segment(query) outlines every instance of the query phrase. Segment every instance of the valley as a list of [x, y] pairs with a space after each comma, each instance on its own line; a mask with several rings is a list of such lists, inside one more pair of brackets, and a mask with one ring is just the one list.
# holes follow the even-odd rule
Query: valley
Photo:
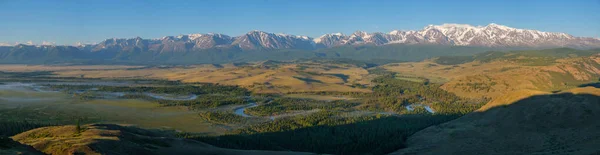
[[[507, 106], [533, 96], [572, 92], [593, 94], [598, 89], [581, 86], [600, 81], [600, 61], [597, 50], [560, 49], [480, 53], [470, 56], [455, 56], [439, 57], [418, 62], [391, 63], [380, 65], [342, 59], [275, 61], [271, 60], [241, 63], [186, 65], [140, 66], [68, 65], [0, 65], [0, 122], [6, 125], [0, 129], [11, 132], [5, 136], [11, 136], [37, 127], [88, 124], [85, 128], [93, 129], [101, 124], [117, 124], [121, 126], [133, 126], [142, 130], [156, 130], [175, 141], [193, 141], [194, 145], [215, 146], [209, 150], [229, 149], [233, 151], [260, 150], [344, 154], [368, 153], [377, 154], [419, 152], [422, 148], [419, 136], [428, 136], [433, 128], [445, 129], [446, 124], [456, 122], [484, 113], [500, 105]], [[27, 144], [39, 139], [13, 138], [17, 141]], [[49, 146], [45, 153], [62, 150]], [[465, 128], [465, 130], [480, 130], [475, 128]], [[101, 142], [92, 139], [94, 145]], [[78, 151], [90, 152], [89, 148]]]

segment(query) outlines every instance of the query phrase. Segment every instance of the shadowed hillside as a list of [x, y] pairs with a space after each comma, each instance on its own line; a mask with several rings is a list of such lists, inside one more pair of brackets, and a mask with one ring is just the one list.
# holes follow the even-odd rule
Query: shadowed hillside
[[[412, 134], [429, 126], [439, 124], [456, 118], [460, 115], [447, 115], [443, 114], [433, 115], [417, 115], [389, 116], [380, 115], [375, 119], [354, 118], [355, 120], [347, 119], [346, 121], [353, 123], [341, 124], [333, 124], [334, 119], [321, 117], [309, 116], [305, 117], [309, 119], [295, 120], [281, 120], [274, 123], [266, 124], [262, 124], [245, 129], [243, 129], [236, 133], [215, 137], [197, 137], [191, 136], [190, 138], [223, 148], [241, 149], [275, 150], [280, 151], [287, 150], [291, 151], [308, 152], [331, 154], [386, 154], [405, 147], [404, 143], [407, 137]], [[317, 125], [307, 127], [301, 126], [305, 124], [315, 124]]]
[[12, 140], [12, 139], [5, 137], [0, 137], [0, 154], [5, 155], [19, 154], [24, 155], [40, 155], [44, 154], [34, 149], [33, 147], [21, 144]]
[[393, 154], [589, 154], [600, 153], [600, 128], [600, 124], [597, 120], [600, 116], [600, 89], [588, 87], [575, 89], [562, 93], [535, 95], [519, 100], [511, 104], [504, 104], [499, 101], [493, 105], [485, 106], [479, 111], [440, 125], [430, 127], [416, 133], [407, 140], [408, 148], [399, 150]]
[[592, 86], [590, 87], [600, 88], [600, 82], [598, 82], [596, 83], [583, 84], [578, 87], [585, 87]]
[[0, 121], [0, 155], [11, 155], [15, 154], [28, 155], [39, 155], [44, 154], [36, 150], [30, 146], [21, 144], [8, 137], [31, 129], [45, 126], [49, 126], [53, 124], [49, 124], [31, 123], [26, 121], [20, 122], [12, 122]]

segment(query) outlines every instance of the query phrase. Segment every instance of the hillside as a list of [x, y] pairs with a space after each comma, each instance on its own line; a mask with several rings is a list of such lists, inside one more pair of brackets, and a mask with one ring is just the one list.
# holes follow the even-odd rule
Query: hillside
[[[142, 78], [176, 80], [190, 82], [216, 83], [230, 85], [240, 85], [256, 92], [267, 93], [276, 93], [320, 91], [369, 92], [363, 87], [372, 85], [371, 80], [378, 75], [369, 73], [379, 68], [398, 73], [400, 76], [413, 77], [424, 77], [436, 83], [443, 83], [441, 88], [463, 97], [478, 99], [483, 98], [494, 98], [513, 91], [526, 90], [556, 91], [572, 88], [582, 84], [599, 81], [600, 72], [600, 49], [582, 50], [564, 48], [537, 50], [513, 51], [493, 51], [476, 54], [468, 54], [475, 51], [465, 50], [466, 47], [457, 47], [454, 54], [463, 56], [444, 56], [419, 62], [391, 63], [378, 67], [376, 66], [387, 62], [382, 60], [375, 63], [364, 62], [347, 59], [306, 59], [290, 61], [257, 61], [242, 63], [234, 63], [176, 66], [98, 66], [56, 65], [52, 66], [22, 65], [0, 65], [1, 70], [14, 72], [35, 71], [51, 71], [58, 77], [114, 78], [130, 78], [138, 79]], [[320, 50], [324, 53], [335, 52], [336, 48], [343, 49], [346, 56], [368, 58], [362, 54], [386, 56], [376, 52], [390, 53], [389, 58], [394, 58], [394, 49], [403, 48], [414, 55], [408, 54], [407, 57], [419, 57], [417, 55], [428, 55], [417, 50], [421, 47], [435, 51], [445, 49], [441, 46], [426, 46], [414, 45], [410, 46], [396, 45], [383, 46], [350, 47], [346, 46]]]
[[210, 145], [191, 140], [187, 140], [174, 138], [157, 131], [145, 130], [133, 127], [108, 124], [93, 124], [81, 126], [83, 132], [77, 133], [76, 126], [63, 126], [45, 127], [32, 130], [13, 136], [12, 139], [26, 145], [31, 145], [36, 149], [48, 154], [145, 154], [149, 155], [154, 154], [195, 154], [199, 153], [206, 154], [226, 154], [230, 155], [245, 154], [310, 154], [308, 153], [278, 152], [274, 151], [235, 150], [218, 148]]
[[25, 145], [18, 143], [7, 137], [0, 137], [0, 154], [10, 154], [33, 155], [42, 155], [44, 154], [34, 149], [33, 147]]
[[[408, 148], [400, 150], [392, 154], [595, 154], [600, 153], [600, 149], [596, 146], [600, 145], [600, 124], [597, 120], [600, 116], [600, 89], [591, 87], [573, 89], [565, 92], [550, 94], [533, 95], [514, 102], [508, 101], [492, 101], [478, 111], [449, 122], [422, 130], [408, 138]], [[506, 98], [513, 98], [515, 95], [510, 95]]]
[[390, 71], [396, 72], [403, 75], [408, 75], [426, 77], [430, 79], [439, 79], [438, 81], [444, 82], [442, 88], [463, 97], [476, 98], [494, 98], [510, 92], [522, 90], [531, 90], [554, 91], [573, 88], [583, 84], [597, 81], [600, 77], [600, 50], [580, 50], [564, 48], [554, 49], [526, 51], [496, 52], [488, 52], [466, 57], [442, 57], [421, 62], [408, 63], [388, 64], [382, 67]]

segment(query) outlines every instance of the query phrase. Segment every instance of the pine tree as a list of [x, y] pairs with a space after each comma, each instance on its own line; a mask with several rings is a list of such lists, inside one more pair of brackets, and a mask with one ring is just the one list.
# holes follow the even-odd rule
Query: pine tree
[[80, 120], [82, 119], [77, 119], [76, 126], [76, 134], [80, 134], [82, 130], [81, 129]]

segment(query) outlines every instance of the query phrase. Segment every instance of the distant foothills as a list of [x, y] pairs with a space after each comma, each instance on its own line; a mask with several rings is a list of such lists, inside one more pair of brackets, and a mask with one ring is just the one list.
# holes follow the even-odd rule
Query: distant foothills
[[388, 33], [370, 33], [358, 31], [350, 35], [346, 35], [339, 33], [326, 34], [317, 38], [284, 34], [277, 34], [254, 30], [241, 36], [233, 37], [222, 34], [194, 34], [174, 36], [168, 36], [156, 39], [144, 39], [139, 37], [126, 39], [113, 38], [105, 40], [97, 44], [70, 46], [40, 45], [28, 45], [20, 44], [12, 46], [0, 46], [0, 63], [40, 64], [67, 63], [103, 64], [110, 63], [133, 64], [189, 64], [222, 63], [268, 60], [286, 60], [308, 58], [344, 58], [377, 62], [398, 61], [417, 61], [438, 56], [451, 55], [468, 55], [493, 50], [534, 49], [564, 47], [581, 49], [600, 48], [600, 38], [578, 37], [563, 33], [549, 32], [513, 28], [492, 23], [486, 26], [475, 26], [460, 24], [429, 25], [419, 31], [401, 31], [395, 30]]

